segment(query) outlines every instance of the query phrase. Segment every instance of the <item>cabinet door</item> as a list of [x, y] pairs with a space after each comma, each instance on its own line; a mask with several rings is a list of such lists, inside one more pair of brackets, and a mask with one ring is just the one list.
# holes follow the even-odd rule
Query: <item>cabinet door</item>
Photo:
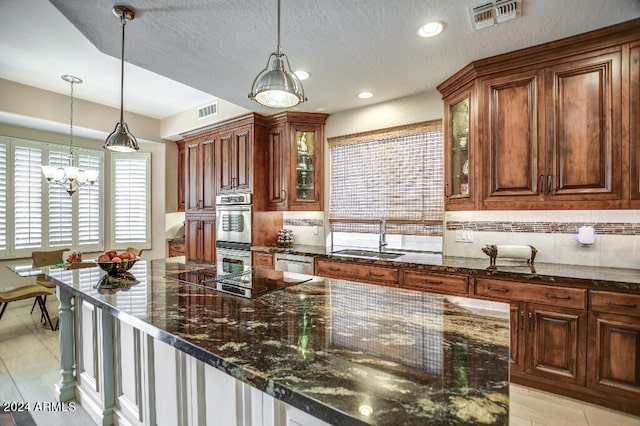
[[445, 201], [447, 210], [474, 209], [474, 191], [475, 187], [474, 176], [475, 170], [473, 153], [474, 149], [473, 115], [475, 106], [473, 102], [472, 85], [452, 97], [445, 100], [445, 162], [444, 166], [445, 172]]
[[511, 369], [523, 372], [525, 369], [525, 344], [526, 328], [525, 330], [526, 303], [511, 302], [510, 307], [510, 353]]
[[498, 207], [505, 208], [505, 202], [512, 208], [514, 202], [522, 201], [527, 202], [544, 200], [544, 149], [539, 148], [538, 121], [542, 112], [543, 103], [539, 100], [542, 90], [542, 72], [535, 71], [486, 80], [483, 84], [484, 110], [485, 118], [483, 152], [483, 200], [486, 207]]
[[290, 132], [290, 166], [288, 203], [290, 208], [297, 210], [323, 210], [321, 199], [322, 189], [322, 172], [323, 163], [322, 147], [324, 138], [323, 133], [323, 126], [308, 124], [292, 124]]
[[200, 145], [197, 141], [192, 143], [187, 143], [185, 154], [185, 211], [189, 212], [198, 210], [200, 206], [201, 196], [200, 190], [201, 186], [200, 181]]
[[247, 192], [252, 190], [252, 143], [251, 126], [245, 128], [237, 130], [234, 134], [234, 144], [233, 148], [234, 152], [233, 161], [234, 161], [232, 181], [232, 185], [235, 190], [239, 192]]
[[234, 138], [233, 133], [222, 133], [217, 140], [216, 159], [217, 187], [219, 193], [232, 192], [233, 189], [232, 184], [234, 161], [233, 162], [234, 150], [233, 146]]
[[589, 312], [589, 351], [590, 367], [587, 374], [587, 383], [589, 387], [600, 392], [628, 397], [635, 395], [635, 398], [640, 398], [640, 318], [631, 316], [597, 312]]
[[215, 163], [214, 159], [215, 155], [215, 147], [214, 140], [212, 139], [203, 142], [200, 147], [201, 155], [201, 169], [202, 195], [201, 210], [215, 210], [215, 198], [216, 194], [215, 175]]
[[602, 203], [603, 208], [620, 206], [621, 193], [621, 53], [616, 52], [550, 67], [545, 73], [546, 118], [546, 137], [549, 157], [546, 190], [548, 199], [561, 201], [580, 200], [584, 201], [615, 200], [619, 202]]
[[640, 208], [640, 41], [631, 45], [630, 54], [630, 107], [629, 111], [630, 117], [630, 129], [629, 129], [631, 148], [630, 167], [631, 173], [630, 186], [630, 190], [633, 208]]
[[178, 143], [178, 165], [177, 188], [178, 199], [177, 212], [185, 212], [185, 193], [186, 171], [185, 167], [186, 163], [186, 153], [185, 147], [183, 143]]
[[198, 258], [200, 250], [199, 251], [200, 243], [200, 226], [201, 222], [197, 219], [192, 219], [187, 217], [185, 223], [185, 253], [187, 257]]
[[527, 338], [526, 369], [527, 374], [548, 378], [556, 381], [584, 385], [585, 383], [587, 325], [586, 311], [544, 305], [528, 304], [527, 309], [528, 334]]
[[286, 164], [287, 143], [287, 139], [285, 135], [285, 126], [279, 126], [269, 130], [269, 136], [267, 150], [268, 161], [267, 168], [268, 189], [267, 200], [269, 209], [277, 209], [282, 207], [286, 207], [286, 194], [287, 188], [286, 184], [287, 168]]
[[201, 242], [202, 240], [200, 258], [206, 260], [215, 261], [215, 218], [204, 218], [201, 223]]

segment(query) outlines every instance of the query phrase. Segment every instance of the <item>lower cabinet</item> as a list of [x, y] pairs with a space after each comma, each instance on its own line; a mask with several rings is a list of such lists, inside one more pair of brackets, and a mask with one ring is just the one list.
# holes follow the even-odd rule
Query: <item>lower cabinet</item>
[[402, 287], [415, 290], [466, 296], [468, 295], [468, 285], [469, 279], [467, 274], [449, 274], [426, 271], [422, 271], [403, 269]]
[[363, 265], [346, 262], [335, 261], [322, 259], [316, 259], [315, 272], [316, 275], [332, 278], [349, 280], [350, 279], [369, 283], [398, 286], [399, 282], [400, 272], [399, 268]]
[[591, 310], [589, 314], [589, 349], [588, 356], [591, 360], [587, 375], [587, 383], [589, 387], [599, 392], [629, 398], [635, 398], [636, 402], [640, 400], [640, 295], [595, 291], [591, 291]]
[[274, 269], [274, 254], [270, 253], [253, 252], [253, 266], [256, 267], [266, 269]]
[[215, 260], [215, 216], [191, 216], [187, 215], [185, 222], [185, 253], [187, 257], [213, 261]]

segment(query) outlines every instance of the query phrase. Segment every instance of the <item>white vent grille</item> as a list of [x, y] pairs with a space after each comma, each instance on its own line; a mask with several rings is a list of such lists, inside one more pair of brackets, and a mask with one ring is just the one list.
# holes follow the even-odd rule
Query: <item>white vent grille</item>
[[521, 14], [521, 0], [495, 0], [497, 1], [483, 3], [469, 8], [469, 14], [473, 28], [477, 30], [498, 24], [515, 18]]
[[197, 119], [199, 120], [210, 116], [215, 115], [218, 113], [218, 103], [217, 101], [212, 103], [199, 108], [198, 107], [197, 114]]

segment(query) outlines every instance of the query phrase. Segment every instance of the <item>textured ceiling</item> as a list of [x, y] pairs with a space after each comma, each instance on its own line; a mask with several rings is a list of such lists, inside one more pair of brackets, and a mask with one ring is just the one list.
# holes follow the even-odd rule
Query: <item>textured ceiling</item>
[[[303, 83], [309, 101], [299, 106], [297, 110], [335, 112], [435, 89], [438, 84], [471, 61], [588, 31], [640, 17], [640, 0], [522, 0], [523, 15], [518, 19], [478, 31], [471, 28], [467, 7], [477, 5], [479, 1], [445, 0], [282, 0], [282, 46], [294, 69], [306, 69], [312, 77]], [[276, 43], [276, 0], [130, 0], [125, 3], [137, 11], [136, 19], [126, 26], [126, 60], [142, 69], [138, 75], [126, 70], [127, 108], [140, 108], [133, 98], [156, 105], [153, 115], [160, 117], [175, 113], [176, 105], [172, 105], [172, 95], [184, 110], [183, 102], [203, 103], [209, 94], [254, 111], [275, 112], [247, 99], [252, 81], [265, 64]], [[91, 43], [97, 48], [93, 55], [107, 54], [114, 65], [102, 68], [119, 78], [116, 59], [120, 56], [120, 22], [111, 12], [112, 5], [124, 3], [104, 0], [50, 0], [55, 7], [49, 14], [61, 13], [75, 26], [46, 36], [53, 39], [71, 34], [66, 49], [82, 48], [89, 51]], [[164, 91], [157, 87], [145, 87], [145, 69], [195, 89], [190, 100], [180, 99], [180, 91]], [[419, 25], [431, 20], [439, 20], [445, 22], [445, 31], [437, 38], [423, 39], [416, 36]], [[9, 19], [3, 12], [6, 5], [0, 5], [0, 33], [4, 38]], [[13, 40], [34, 55], [47, 46], [28, 45], [26, 40]], [[37, 17], [23, 14], [18, 21], [42, 19], [42, 28], [48, 29], [47, 16]], [[52, 7], [43, 0], [23, 0], [15, 3]], [[372, 90], [374, 97], [366, 101], [356, 97], [361, 90]], [[105, 104], [117, 104], [117, 97], [105, 93]], [[87, 52], [82, 60], [90, 65], [92, 58]], [[77, 30], [87, 39], [78, 42]], [[95, 70], [98, 81], [107, 81]], [[39, 25], [31, 23], [32, 31], [38, 31]]]

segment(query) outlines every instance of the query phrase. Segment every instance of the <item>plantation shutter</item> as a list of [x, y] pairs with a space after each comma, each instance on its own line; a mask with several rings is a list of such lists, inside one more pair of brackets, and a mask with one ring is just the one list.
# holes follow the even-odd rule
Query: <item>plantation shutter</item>
[[339, 137], [329, 139], [331, 168], [329, 217], [332, 231], [375, 233], [379, 232], [379, 220], [386, 219], [388, 233], [418, 235], [442, 235], [442, 225], [444, 214], [444, 178], [443, 170], [444, 160], [443, 135], [440, 119], [436, 121], [366, 133]]
[[6, 252], [7, 248], [7, 144], [0, 144], [0, 251]]
[[15, 232], [15, 249], [37, 248], [42, 246], [42, 175], [41, 171], [42, 153], [40, 149], [21, 146], [15, 146], [14, 178]]
[[[101, 196], [101, 186], [99, 181], [91, 185], [86, 185], [80, 188], [78, 192], [78, 226], [78, 245], [81, 250], [85, 250], [90, 246], [95, 245], [97, 249], [101, 243], [102, 229], [103, 225], [101, 219], [102, 215]], [[89, 155], [78, 155], [78, 164], [81, 169], [87, 170], [101, 170], [101, 157]]]
[[116, 244], [140, 243], [147, 244], [148, 240], [150, 216], [148, 195], [150, 190], [149, 179], [149, 156], [145, 154], [126, 154], [126, 157], [118, 155], [113, 157], [114, 201], [114, 220], [115, 240]]
[[[48, 210], [49, 224], [48, 231], [49, 247], [71, 246], [73, 240], [73, 200], [66, 190], [67, 186], [52, 184], [48, 185]], [[59, 167], [63, 167], [69, 164], [68, 157], [69, 153], [56, 151], [49, 151], [49, 165]]]

